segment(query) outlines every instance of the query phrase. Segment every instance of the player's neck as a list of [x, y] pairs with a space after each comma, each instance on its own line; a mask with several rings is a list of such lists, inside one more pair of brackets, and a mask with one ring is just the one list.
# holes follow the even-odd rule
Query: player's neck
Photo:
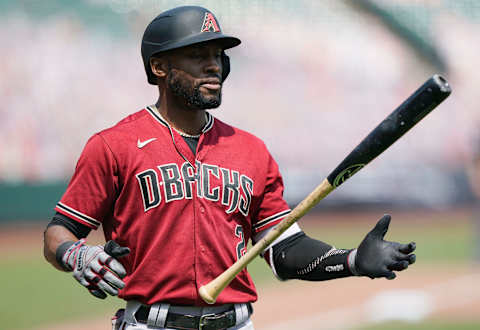
[[188, 109], [184, 107], [176, 105], [172, 102], [162, 101], [166, 98], [162, 98], [157, 101], [155, 105], [161, 116], [176, 130], [189, 135], [197, 135], [201, 133], [206, 123], [205, 110]]

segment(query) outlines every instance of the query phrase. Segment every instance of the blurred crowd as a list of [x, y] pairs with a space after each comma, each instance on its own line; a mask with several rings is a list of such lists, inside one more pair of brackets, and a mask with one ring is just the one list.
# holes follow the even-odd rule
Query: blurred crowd
[[[204, 4], [216, 13], [225, 32], [242, 38], [242, 45], [230, 51], [232, 72], [224, 86], [224, 95], [222, 107], [211, 111], [214, 116], [262, 137], [278, 162], [288, 182], [304, 182], [307, 190], [319, 183], [315, 177], [325, 177], [366, 134], [437, 70], [376, 18], [356, 10], [345, 1], [312, 2], [311, 8], [304, 6], [296, 13], [290, 8], [265, 8], [255, 0], [256, 7], [237, 9], [235, 0], [230, 6], [220, 6], [205, 0]], [[156, 98], [156, 89], [147, 84], [140, 55], [140, 42], [144, 27], [160, 11], [178, 5], [178, 1], [160, 1], [166, 8], [157, 7], [142, 11], [116, 6], [116, 1], [91, 1], [99, 3], [110, 3], [113, 15], [122, 15], [127, 32], [121, 35], [92, 28], [72, 12], [34, 19], [18, 9], [2, 15], [0, 27], [0, 182], [42, 182], [68, 179], [72, 173], [76, 160], [89, 136], [102, 129], [113, 125], [126, 115], [154, 102]], [[372, 170], [364, 175], [364, 179], [375, 181], [385, 179], [402, 181], [413, 174], [429, 177], [440, 186], [442, 176], [436, 174], [464, 168], [476, 148], [472, 142], [480, 128], [478, 88], [480, 78], [475, 69], [480, 53], [480, 20], [432, 5], [428, 23], [433, 44], [447, 61], [446, 77], [454, 89], [452, 96], [442, 105], [370, 166]], [[412, 24], [418, 23], [413, 16]]]

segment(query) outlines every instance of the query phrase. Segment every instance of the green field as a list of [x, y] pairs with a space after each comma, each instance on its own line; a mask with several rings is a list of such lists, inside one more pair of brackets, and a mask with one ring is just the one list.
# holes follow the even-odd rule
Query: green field
[[[57, 271], [43, 260], [42, 256], [35, 250], [31, 254], [25, 253], [0, 259], [0, 280], [2, 284], [2, 298], [0, 302], [1, 329], [32, 329], [54, 323], [69, 320], [75, 323], [87, 318], [92, 319], [105, 317], [107, 326], [109, 317], [116, 309], [123, 305], [121, 300], [109, 297], [104, 301], [94, 298], [68, 274]], [[397, 217], [391, 226], [387, 239], [412, 240], [417, 241], [417, 263], [430, 265], [463, 264], [470, 260], [473, 242], [471, 226], [467, 218], [455, 219], [455, 222], [441, 221], [437, 227], [434, 223], [417, 225], [411, 221], [404, 221]], [[329, 224], [321, 229], [310, 221], [302, 225], [311, 236], [318, 238], [342, 248], [354, 247], [369, 229], [365, 222], [334, 225]], [[383, 324], [376, 327], [362, 328], [363, 329], [468, 329], [478, 329], [480, 324], [444, 325], [426, 323], [418, 325]], [[267, 286], [272, 284], [279, 285], [262, 259], [258, 258], [248, 267], [257, 285]]]
[[419, 324], [399, 322], [391, 323], [393, 322], [386, 323], [382, 323], [374, 326], [362, 327], [358, 328], [358, 330], [402, 330], [406, 329], [411, 330], [478, 330], [480, 326], [479, 322], [444, 323], [446, 322], [431, 321], [420, 323]]
[[60, 272], [51, 267], [40, 257], [26, 257], [19, 259], [0, 262], [0, 280], [3, 284], [2, 296], [9, 298], [0, 300], [0, 317], [3, 329], [31, 329], [37, 326], [64, 320], [80, 320], [87, 317], [97, 317], [101, 315], [113, 315], [116, 306], [122, 306], [122, 301], [117, 298], [108, 298], [104, 301], [94, 298], [68, 274]]

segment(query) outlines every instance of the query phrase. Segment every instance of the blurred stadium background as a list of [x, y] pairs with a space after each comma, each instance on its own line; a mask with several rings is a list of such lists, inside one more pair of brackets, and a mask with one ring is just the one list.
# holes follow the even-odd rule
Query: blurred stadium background
[[[222, 108], [211, 111], [214, 116], [253, 133], [264, 140], [279, 164], [285, 180], [287, 201], [294, 205], [308, 194], [366, 134], [433, 73], [443, 73], [455, 91], [444, 103], [398, 142], [320, 204], [302, 223], [327, 242], [350, 247], [355, 245], [380, 213], [391, 212], [400, 240], [416, 235], [417, 241], [425, 241], [425, 263], [417, 265], [420, 278], [431, 283], [457, 277], [478, 287], [478, 282], [461, 276], [478, 273], [480, 220], [475, 191], [480, 190], [475, 168], [480, 154], [480, 112], [478, 61], [480, 57], [480, 2], [473, 0], [311, 0], [189, 1], [157, 0], [78, 0], [22, 1], [4, 0], [0, 2], [0, 249], [0, 281], [6, 286], [0, 308], [0, 322], [8, 329], [53, 329], [52, 324], [71, 319], [70, 324], [83, 324], [77, 320], [104, 319], [118, 302], [103, 304], [93, 300], [67, 276], [49, 268], [41, 256], [41, 234], [73, 171], [77, 159], [88, 137], [156, 100], [156, 89], [147, 84], [140, 55], [140, 42], [145, 26], [161, 11], [183, 4], [199, 4], [215, 12], [225, 32], [240, 37], [242, 45], [231, 50], [232, 72], [224, 87]], [[422, 317], [409, 324], [382, 324], [379, 329], [409, 328], [440, 329], [443, 321], [457, 329], [479, 329], [479, 292], [468, 301], [476, 303], [465, 316], [465, 304], [443, 318], [434, 318], [431, 324], [415, 323], [436, 314], [428, 308]], [[403, 289], [418, 286], [413, 268], [412, 275], [406, 275]], [[272, 278], [265, 279], [258, 269], [259, 284], [280, 287]], [[347, 328], [363, 324], [343, 324]], [[311, 329], [331, 328], [313, 325]], [[451, 276], [452, 267], [460, 272]], [[297, 324], [289, 328], [308, 328]], [[424, 301], [417, 295], [415, 301]]]

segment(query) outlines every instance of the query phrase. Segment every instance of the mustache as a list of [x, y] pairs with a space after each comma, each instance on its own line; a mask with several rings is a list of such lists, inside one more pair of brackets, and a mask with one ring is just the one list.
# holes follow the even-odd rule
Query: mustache
[[218, 84], [222, 85], [223, 83], [222, 75], [218, 73], [211, 73], [206, 76], [207, 77], [197, 78], [186, 72], [185, 71], [173, 68], [169, 68], [167, 79], [186, 79], [181, 77], [184, 75], [190, 77], [191, 83], [192, 88], [197, 89], [204, 84]]
[[195, 84], [197, 87], [203, 84], [222, 84], [222, 80], [220, 75], [216, 75], [216, 74], [205, 78], [201, 78], [196, 80]]

